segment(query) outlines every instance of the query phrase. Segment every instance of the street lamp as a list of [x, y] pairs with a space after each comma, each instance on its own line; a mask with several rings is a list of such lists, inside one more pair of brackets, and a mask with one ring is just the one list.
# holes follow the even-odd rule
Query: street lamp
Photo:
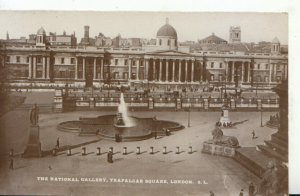
[[191, 105], [189, 105], [188, 112], [188, 127], [191, 127], [190, 119], [190, 115]]
[[262, 117], [263, 113], [263, 109], [261, 109], [261, 125], [259, 126], [263, 127], [263, 122]]

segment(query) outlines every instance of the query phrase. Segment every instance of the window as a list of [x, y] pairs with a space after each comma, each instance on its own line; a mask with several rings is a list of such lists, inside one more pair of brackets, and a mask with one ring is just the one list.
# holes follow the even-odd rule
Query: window
[[75, 58], [71, 58], [71, 64], [75, 64]]
[[162, 40], [160, 39], [159, 41], [159, 45], [162, 45]]
[[10, 62], [10, 56], [6, 56], [6, 62]]
[[27, 57], [26, 62], [29, 63], [29, 57]]
[[220, 68], [223, 68], [223, 64], [221, 62], [220, 64]]
[[124, 65], [128, 65], [128, 59], [125, 59], [124, 64]]
[[61, 58], [61, 64], [64, 64], [64, 58]]
[[177, 40], [175, 40], [175, 46], [177, 46]]
[[118, 65], [118, 59], [115, 59], [115, 65]]
[[260, 64], [257, 64], [257, 68], [259, 71], [260, 68]]
[[19, 63], [20, 63], [20, 56], [16, 56], [16, 62]]
[[41, 63], [41, 57], [37, 57], [37, 63]]
[[135, 60], [133, 60], [132, 63], [133, 66], [135, 66]]
[[211, 62], [211, 68], [214, 68], [214, 62]]
[[265, 66], [265, 69], [269, 69], [269, 65], [267, 63]]
[[168, 46], [170, 46], [170, 40], [168, 40]]

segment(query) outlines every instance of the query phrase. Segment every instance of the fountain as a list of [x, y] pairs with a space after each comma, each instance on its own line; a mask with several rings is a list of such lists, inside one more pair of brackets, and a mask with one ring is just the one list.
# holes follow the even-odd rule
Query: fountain
[[128, 109], [124, 99], [124, 95], [122, 92], [120, 98], [120, 103], [118, 107], [118, 112], [116, 121], [117, 122], [113, 125], [118, 128], [131, 127], [135, 126], [135, 124], [134, 120], [130, 117], [128, 115]]
[[165, 130], [169, 130], [171, 132], [180, 130], [185, 127], [176, 122], [160, 120], [158, 120], [154, 117], [146, 118], [140, 118], [128, 115], [128, 111], [126, 103], [124, 98], [124, 94], [121, 92], [120, 98], [120, 102], [117, 109], [118, 111], [116, 115], [104, 115], [92, 118], [81, 117], [79, 120], [62, 122], [58, 124], [57, 129], [61, 131], [77, 133], [81, 136], [88, 135], [94, 135], [103, 139], [114, 140], [118, 142], [123, 141], [134, 141], [148, 139], [158, 134], [165, 135]]

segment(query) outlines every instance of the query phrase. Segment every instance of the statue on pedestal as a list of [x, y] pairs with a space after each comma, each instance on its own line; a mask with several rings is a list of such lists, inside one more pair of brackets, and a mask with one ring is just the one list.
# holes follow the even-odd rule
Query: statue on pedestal
[[217, 127], [216, 126], [214, 130], [212, 130], [213, 139], [206, 141], [209, 143], [215, 144], [223, 146], [232, 147], [239, 147], [239, 143], [236, 137], [232, 136], [225, 136], [222, 131], [221, 128]]
[[39, 115], [39, 107], [38, 109], [37, 104], [35, 104], [35, 106], [31, 109], [30, 116], [30, 121], [31, 125], [37, 126], [38, 125]]

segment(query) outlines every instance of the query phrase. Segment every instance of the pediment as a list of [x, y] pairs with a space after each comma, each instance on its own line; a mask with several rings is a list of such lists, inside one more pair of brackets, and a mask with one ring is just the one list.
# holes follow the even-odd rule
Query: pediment
[[147, 52], [146, 55], [150, 55], [165, 56], [191, 56], [191, 54], [187, 53], [174, 50], [159, 50], [155, 51]]

